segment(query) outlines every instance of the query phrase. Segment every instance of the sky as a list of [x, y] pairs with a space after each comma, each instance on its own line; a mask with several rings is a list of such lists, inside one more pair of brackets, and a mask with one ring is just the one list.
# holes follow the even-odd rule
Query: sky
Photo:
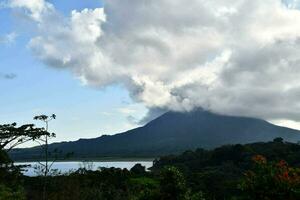
[[139, 126], [156, 116], [168, 110], [186, 112], [200, 107], [213, 112], [229, 115], [247, 116], [261, 118], [280, 125], [300, 129], [300, 25], [299, 1], [295, 0], [282, 1], [278, 0], [191, 0], [188, 5], [184, 0], [63, 0], [0, 0], [0, 90], [2, 91], [0, 101], [0, 123], [33, 123], [33, 115], [54, 113], [59, 117], [51, 123], [52, 130], [58, 134], [54, 141], [66, 141], [117, 133]]
[[[27, 30], [26, 26], [28, 22], [23, 22], [18, 13], [11, 9], [0, 9], [0, 89], [2, 94], [0, 100], [0, 124], [16, 122], [20, 125], [27, 123], [34, 123], [40, 126], [44, 125], [32, 120], [34, 115], [55, 113], [57, 116], [57, 120], [51, 122], [50, 129], [58, 135], [53, 141], [67, 141], [76, 140], [80, 138], [90, 138], [97, 137], [103, 134], [113, 134], [127, 130], [139, 125], [133, 120], [141, 119], [146, 113], [146, 108], [141, 104], [132, 101], [127, 91], [120, 85], [114, 85], [101, 89], [96, 89], [83, 84], [75, 77], [67, 71], [54, 69], [39, 61], [28, 47], [28, 43], [34, 34], [34, 30]], [[102, 7], [102, 2], [92, 0], [78, 1], [58, 1], [51, 1], [60, 12], [67, 16], [75, 9], [81, 10], [87, 8]]]

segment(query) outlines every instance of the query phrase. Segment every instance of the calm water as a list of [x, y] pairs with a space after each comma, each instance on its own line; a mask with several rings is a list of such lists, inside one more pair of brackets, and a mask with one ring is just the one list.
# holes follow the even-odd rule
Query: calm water
[[[102, 162], [97, 161], [93, 162], [88, 162], [75, 161], [71, 162], [55, 162], [52, 167], [52, 169], [56, 169], [60, 171], [62, 173], [66, 173], [70, 171], [71, 170], [76, 170], [83, 167], [84, 166], [89, 169], [96, 170], [100, 167], [104, 167], [108, 168], [112, 167], [126, 169], [130, 170], [135, 164], [139, 163], [147, 168], [152, 167], [153, 162], [151, 161], [100, 161]], [[37, 175], [34, 168], [38, 163], [34, 162], [24, 162], [20, 163], [14, 163], [17, 165], [30, 165], [30, 167], [25, 168], [26, 170], [23, 174], [27, 176], [35, 176]]]

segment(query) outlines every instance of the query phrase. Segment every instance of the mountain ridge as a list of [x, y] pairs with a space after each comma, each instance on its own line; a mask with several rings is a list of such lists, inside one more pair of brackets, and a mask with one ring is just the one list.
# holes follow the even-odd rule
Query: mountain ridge
[[[296, 142], [300, 141], [300, 131], [280, 126], [274, 125], [264, 120], [248, 117], [230, 116], [218, 114], [203, 110], [198, 110], [190, 112], [167, 112], [143, 126], [137, 128], [113, 135], [104, 135], [96, 138], [86, 139], [81, 139], [71, 142], [54, 143], [49, 145], [50, 150], [58, 149], [64, 153], [70, 152], [74, 152], [74, 157], [140, 157], [159, 156], [169, 154], [174, 154], [179, 153], [185, 150], [200, 148], [209, 149], [228, 144], [260, 142], [270, 141], [277, 137], [282, 137], [285, 141]], [[36, 159], [41, 158], [41, 147], [34, 147], [26, 149], [16, 149], [11, 153], [11, 157], [16, 160], [23, 159]]]

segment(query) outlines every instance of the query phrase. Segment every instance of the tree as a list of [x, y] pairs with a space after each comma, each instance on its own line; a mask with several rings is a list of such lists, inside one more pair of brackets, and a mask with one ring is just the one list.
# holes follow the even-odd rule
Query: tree
[[8, 166], [12, 167], [12, 162], [7, 153], [17, 146], [25, 143], [32, 140], [35, 141], [39, 140], [41, 137], [45, 136], [49, 136], [50, 134], [42, 128], [36, 128], [35, 125], [31, 124], [27, 124], [17, 127], [17, 123], [11, 123], [13, 124], [8, 124], [0, 125], [0, 167], [2, 171], [8, 170]]
[[143, 166], [139, 163], [136, 164], [129, 170], [135, 174], [140, 175], [142, 175], [146, 173], [146, 169], [145, 166]]
[[161, 199], [164, 200], [183, 200], [187, 199], [188, 191], [188, 189], [186, 185], [185, 179], [183, 175], [177, 168], [173, 167], [167, 167], [162, 170], [162, 171], [160, 175], [161, 176], [160, 181], [160, 191]]
[[2, 184], [0, 184], [0, 200], [25, 200], [25, 197], [24, 192], [22, 187], [15, 188], [13, 189], [9, 188]]
[[278, 200], [293, 200], [300, 199], [300, 169], [298, 168], [291, 167], [283, 160], [276, 162], [267, 162], [266, 158], [260, 155], [253, 156], [254, 165], [254, 169], [246, 173], [243, 181], [240, 187], [244, 192], [246, 199], [255, 199]]
[[41, 169], [40, 169], [44, 176], [43, 196], [43, 199], [46, 200], [47, 198], [47, 176], [48, 176], [52, 166], [54, 162], [54, 159], [49, 165], [49, 143], [48, 143], [50, 138], [56, 136], [55, 133], [51, 133], [51, 134], [48, 132], [49, 128], [49, 122], [57, 118], [55, 114], [49, 115], [51, 116], [43, 115], [36, 116], [35, 115], [34, 120], [38, 120], [44, 122], [45, 126], [43, 129], [49, 134], [44, 134], [43, 137], [38, 138], [38, 143], [40, 144], [44, 151], [44, 155], [45, 161], [44, 163], [40, 162], [39, 163], [41, 167]]
[[[55, 133], [49, 133], [50, 134], [46, 134], [39, 138], [37, 141], [41, 146], [44, 150], [45, 165], [44, 163], [39, 162], [40, 165], [43, 166], [43, 171], [45, 178], [49, 173], [50, 169], [53, 163], [53, 161], [49, 166], [49, 143], [48, 143], [50, 138], [56, 136]], [[48, 133], [49, 125], [49, 122], [57, 118], [55, 114], [50, 115], [52, 116], [42, 115], [36, 116], [35, 115], [34, 120], [38, 120], [44, 122], [45, 124], [44, 130]]]
[[20, 172], [20, 167], [13, 166], [13, 161], [8, 157], [8, 152], [19, 145], [20, 145], [32, 140], [35, 141], [46, 135], [50, 135], [45, 129], [41, 128], [37, 128], [32, 124], [26, 124], [18, 127], [16, 123], [11, 123], [13, 124], [8, 124], [0, 125], [0, 200], [22, 200], [26, 198], [23, 192], [23, 188], [21, 187], [19, 182]]
[[276, 138], [272, 141], [278, 143], [283, 143], [284, 142], [283, 138], [279, 137]]
[[35, 128], [35, 125], [31, 124], [26, 124], [19, 127], [18, 128], [16, 123], [11, 123], [13, 124], [8, 124], [0, 125], [0, 148], [1, 150], [10, 151], [17, 146], [32, 140], [37, 140], [44, 136], [48, 137], [50, 134], [42, 128]]

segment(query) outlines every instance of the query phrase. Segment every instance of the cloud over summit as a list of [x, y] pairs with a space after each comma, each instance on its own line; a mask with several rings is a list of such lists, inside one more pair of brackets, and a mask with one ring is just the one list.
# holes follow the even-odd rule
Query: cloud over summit
[[100, 88], [113, 84], [122, 84], [128, 89], [133, 99], [142, 102], [149, 108], [156, 108], [176, 110], [189, 110], [199, 107], [226, 114], [253, 116], [268, 119], [279, 119], [300, 120], [300, 86], [299, 82], [300, 74], [300, 11], [296, 9], [298, 5], [296, 1], [288, 5], [279, 0], [227, 0], [223, 1], [217, 0], [204, 1], [198, 0], [185, 1], [181, 0], [106, 0], [103, 8], [74, 11], [67, 17], [59, 13], [52, 4], [42, 0], [32, 0], [28, 1], [10, 0], [10, 7], [25, 10], [25, 14], [37, 25], [37, 36], [31, 39], [29, 46], [37, 57], [51, 67], [68, 69], [85, 84]]

